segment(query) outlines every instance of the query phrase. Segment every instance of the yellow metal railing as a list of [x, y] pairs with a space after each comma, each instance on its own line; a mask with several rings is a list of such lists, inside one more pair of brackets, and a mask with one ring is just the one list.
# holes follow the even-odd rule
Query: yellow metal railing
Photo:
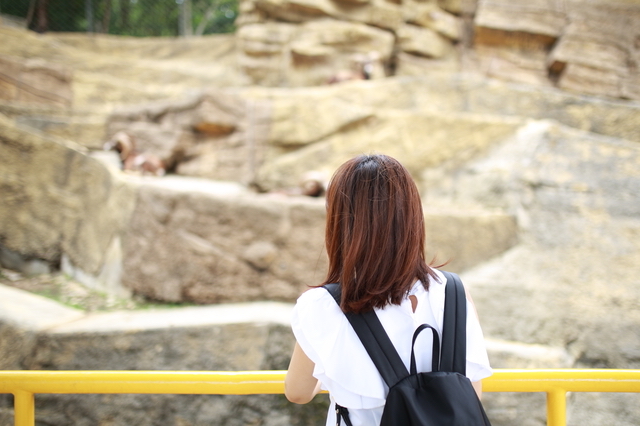
[[[240, 395], [255, 394], [283, 394], [285, 371], [202, 372], [150, 371], [0, 371], [0, 393], [10, 393], [14, 394], [15, 426], [33, 426], [35, 422], [35, 412], [34, 395], [43, 393], [94, 394], [232, 394]], [[568, 369], [546, 370], [504, 370], [497, 369], [491, 377], [483, 380], [483, 391], [488, 392], [545, 392], [547, 396], [547, 426], [566, 426], [566, 392], [640, 392], [640, 370], [618, 370], [596, 369], [588, 370]]]

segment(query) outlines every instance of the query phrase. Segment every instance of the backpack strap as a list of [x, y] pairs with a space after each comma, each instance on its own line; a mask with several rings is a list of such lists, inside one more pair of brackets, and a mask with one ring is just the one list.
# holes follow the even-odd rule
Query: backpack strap
[[441, 357], [440, 371], [457, 372], [464, 376], [466, 373], [466, 326], [467, 308], [465, 291], [462, 283], [457, 274], [441, 271], [447, 279], [447, 284], [445, 290], [445, 303]]
[[[370, 311], [362, 314], [344, 313], [358, 336], [374, 364], [389, 387], [391, 387], [410, 374], [405, 366], [388, 336], [374, 311]], [[333, 297], [340, 306], [341, 290], [339, 284], [334, 283], [323, 286]]]
[[335, 405], [336, 419], [336, 426], [341, 426], [341, 420], [345, 421], [346, 426], [353, 426], [349, 416], [349, 412], [347, 408], [340, 405], [336, 403]]
[[433, 340], [432, 347], [432, 371], [439, 371], [440, 359], [440, 343], [439, 336], [437, 330], [433, 327], [427, 324], [422, 324], [415, 330], [413, 335], [411, 349], [410, 370], [410, 374], [413, 375], [417, 374], [416, 362], [415, 357], [415, 342], [417, 338], [421, 331], [428, 328], [432, 331], [432, 336]]

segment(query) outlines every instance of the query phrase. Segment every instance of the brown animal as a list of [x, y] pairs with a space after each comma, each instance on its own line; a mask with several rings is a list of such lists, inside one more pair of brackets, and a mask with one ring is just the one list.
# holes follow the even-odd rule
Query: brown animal
[[351, 70], [339, 70], [327, 80], [327, 84], [334, 84], [351, 80], [368, 80], [385, 76], [380, 63], [380, 53], [373, 51], [367, 54], [360, 54], [353, 56], [352, 61]]
[[293, 187], [282, 188], [269, 191], [267, 192], [271, 195], [279, 197], [292, 196], [300, 196], [302, 195], [312, 197], [320, 197], [325, 195], [328, 183], [328, 179], [325, 173], [318, 171], [308, 171], [302, 175], [298, 185]]
[[328, 184], [328, 180], [324, 173], [316, 171], [309, 171], [304, 174], [300, 183], [301, 191], [303, 195], [314, 197], [319, 197], [324, 195]]
[[155, 155], [148, 153], [138, 153], [135, 146], [135, 138], [124, 131], [119, 131], [106, 143], [104, 144], [103, 149], [108, 150], [114, 150], [118, 152], [122, 163], [122, 169], [126, 171], [132, 171], [150, 175], [163, 176], [166, 172], [166, 166], [162, 160]]

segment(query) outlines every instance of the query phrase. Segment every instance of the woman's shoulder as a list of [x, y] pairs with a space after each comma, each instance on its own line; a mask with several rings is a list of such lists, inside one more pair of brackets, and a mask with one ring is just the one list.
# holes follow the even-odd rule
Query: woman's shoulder
[[436, 279], [430, 276], [429, 279], [429, 285], [443, 286], [445, 285], [447, 280], [446, 277], [443, 272], [437, 269], [433, 268], [432, 269], [433, 271], [437, 277]]
[[297, 304], [305, 304], [316, 303], [319, 301], [333, 300], [333, 299], [329, 292], [323, 287], [319, 286], [320, 287], [313, 287], [307, 290], [300, 295], [297, 300]]
[[321, 286], [309, 289], [300, 295], [296, 302], [294, 309], [298, 316], [308, 317], [311, 316], [315, 316], [319, 313], [326, 315], [336, 314], [337, 315], [342, 313], [338, 305], [329, 292]]

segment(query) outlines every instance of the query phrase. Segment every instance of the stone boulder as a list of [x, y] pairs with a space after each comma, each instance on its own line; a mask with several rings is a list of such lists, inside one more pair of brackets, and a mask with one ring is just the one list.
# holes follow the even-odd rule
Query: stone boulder
[[[636, 142], [640, 142], [640, 106], [637, 102], [607, 99], [601, 97], [577, 95], [552, 88], [542, 88], [528, 84], [508, 83], [497, 80], [490, 80], [477, 73], [449, 73], [440, 72], [429, 75], [393, 77], [378, 81], [345, 83], [335, 92], [327, 89], [326, 93], [356, 105], [365, 105], [373, 109], [401, 109], [444, 114], [471, 113], [479, 115], [505, 117], [517, 117], [521, 119], [549, 119], [577, 129]], [[304, 89], [296, 89], [292, 94]]]
[[245, 19], [242, 15], [239, 22], [241, 26], [248, 22], [279, 20], [287, 22], [305, 22], [329, 17], [345, 21], [353, 21], [390, 30], [396, 29], [402, 23], [402, 12], [400, 6], [393, 3], [380, 0], [354, 1], [306, 0], [292, 0], [288, 1], [276, 0], [250, 0], [245, 4], [241, 6], [241, 11], [249, 15]]
[[[0, 355], [0, 370], [20, 370], [25, 368], [24, 361], [34, 353], [39, 333], [51, 327], [82, 318], [84, 314], [80, 311], [63, 306], [49, 299], [3, 285], [0, 285], [0, 317]], [[29, 311], [29, 315], [23, 314]]]
[[122, 133], [131, 139], [135, 152], [143, 156], [148, 155], [159, 158], [169, 171], [182, 175], [253, 184], [255, 172], [270, 127], [271, 103], [263, 100], [264, 96], [257, 97], [249, 95], [256, 89], [231, 88], [202, 91], [174, 101], [155, 102], [120, 108], [112, 112], [106, 124], [107, 132], [105, 143]]
[[404, 22], [430, 29], [452, 41], [458, 41], [462, 39], [463, 25], [462, 19], [455, 15], [450, 13], [444, 9], [436, 2], [431, 2], [409, 1], [403, 5]]
[[[531, 86], [488, 81], [477, 75], [437, 74], [432, 76], [390, 78], [371, 81], [355, 81], [333, 86], [288, 89], [278, 88], [238, 88], [212, 89], [173, 101], [156, 102], [121, 108], [113, 112], [104, 126], [107, 130], [102, 144], [119, 131], [124, 131], [136, 139], [139, 150], [161, 157], [177, 174], [240, 182], [267, 190], [298, 185], [304, 171], [322, 168], [329, 175], [345, 156], [374, 149], [384, 150], [391, 149], [407, 161], [416, 163], [415, 169], [444, 160], [451, 155], [475, 144], [488, 147], [517, 127], [524, 116], [536, 119], [550, 118], [570, 126], [597, 133], [640, 141], [638, 108], [637, 104], [577, 96], [554, 89], [539, 90]], [[427, 159], [422, 155], [415, 156], [415, 148], [421, 146], [417, 152], [427, 152], [429, 143], [438, 143], [452, 127], [457, 129], [456, 144], [451, 144], [448, 153], [440, 148]], [[413, 141], [411, 147], [398, 141], [406, 136]], [[454, 120], [466, 123], [460, 127], [448, 125]], [[327, 163], [328, 152], [337, 159]], [[410, 156], [401, 153], [414, 148]]]
[[451, 46], [444, 37], [440, 35], [436, 32], [428, 28], [423, 28], [413, 25], [407, 24], [399, 28], [397, 32], [399, 47], [403, 52], [414, 55], [438, 59], [447, 56], [451, 51]]
[[[486, 336], [512, 341], [566, 348], [563, 357], [574, 368], [638, 368], [638, 336], [640, 295], [637, 284], [640, 261], [639, 231], [640, 179], [639, 169], [640, 148], [637, 143], [582, 132], [547, 122], [533, 122], [517, 138], [459, 169], [450, 171], [451, 179], [439, 187], [435, 181], [426, 191], [426, 202], [448, 202], [457, 205], [478, 205], [513, 213], [517, 217], [519, 244], [493, 260], [465, 270], [462, 277], [474, 299]], [[598, 425], [604, 423], [632, 425], [638, 416], [637, 399], [634, 395], [616, 394], [605, 395], [576, 393], [569, 397], [568, 412], [570, 424]], [[497, 418], [510, 419], [510, 424], [545, 424], [539, 417], [542, 401], [530, 401], [523, 406], [538, 407], [527, 420], [517, 417], [523, 413], [511, 407], [516, 399], [507, 400], [505, 395], [488, 394], [486, 400], [488, 407], [497, 407]], [[509, 358], [492, 353], [492, 363], [496, 368], [509, 367]]]
[[15, 117], [16, 123], [22, 126], [38, 130], [40, 132], [54, 137], [72, 141], [84, 147], [94, 150], [102, 149], [107, 132], [107, 121], [109, 114], [106, 113], [70, 110], [65, 114], [59, 110], [53, 111], [38, 111], [30, 108], [17, 111], [13, 108], [6, 108], [4, 112]]
[[[549, 69], [558, 80], [558, 87], [569, 91], [634, 99], [640, 99], [640, 77], [636, 69], [640, 56], [638, 52], [638, 40], [625, 28], [631, 28], [640, 17], [640, 8], [633, 9], [607, 10], [602, 7], [584, 9], [581, 15], [566, 28], [565, 32], [551, 52], [547, 61]], [[602, 15], [607, 16], [613, 15], [614, 19], [608, 20], [603, 24], [596, 24], [595, 19], [602, 19]]]
[[0, 184], [3, 189], [3, 201], [0, 205], [0, 245], [28, 259], [39, 259], [54, 265], [66, 265], [72, 274], [86, 274], [97, 278], [88, 284], [117, 292], [121, 290], [119, 273], [107, 265], [119, 264], [119, 236], [123, 232], [134, 205], [132, 189], [99, 162], [83, 153], [83, 148], [65, 140], [52, 138], [18, 127], [10, 120], [0, 116], [0, 161], [4, 164]]
[[308, 198], [286, 198], [254, 195], [238, 186], [178, 177], [143, 180], [136, 183], [137, 201], [128, 230], [123, 239], [123, 284], [137, 293], [152, 299], [172, 302], [223, 303], [251, 300], [294, 300], [307, 286], [321, 283], [326, 265], [323, 244], [324, 201]]
[[[270, 132], [294, 132], [294, 128], [304, 127], [298, 122], [306, 122], [311, 129], [317, 127], [313, 120], [322, 117], [332, 118], [332, 114], [322, 108], [315, 113], [311, 105], [339, 105], [343, 114], [347, 115], [346, 108], [376, 113], [369, 118], [363, 114], [359, 117], [353, 112], [354, 121], [349, 122], [338, 122], [341, 131], [325, 136], [325, 140], [346, 132], [358, 133], [375, 125], [386, 129], [383, 133], [392, 134], [398, 129], [394, 119], [407, 123], [406, 127], [423, 126], [412, 138], [416, 144], [439, 137], [443, 129], [452, 130], [445, 124], [449, 119], [465, 123], [459, 131], [458, 143], [474, 144], [473, 139], [491, 138], [492, 130], [497, 138], [506, 137], [528, 119], [552, 119], [571, 127], [595, 133], [633, 141], [640, 141], [640, 108], [638, 103], [575, 95], [551, 88], [541, 89], [534, 86], [488, 80], [477, 74], [452, 74], [438, 73], [427, 76], [413, 77], [396, 77], [373, 81], [357, 81], [345, 83], [337, 87], [326, 87], [283, 89], [266, 89], [250, 92], [270, 102], [286, 102], [288, 108], [295, 123], [276, 123], [269, 126]], [[354, 138], [355, 143], [365, 145], [368, 137], [382, 138], [366, 134], [362, 139]], [[306, 144], [298, 144], [301, 149], [306, 149], [314, 139], [308, 138]], [[275, 124], [290, 126], [278, 131]], [[495, 133], [497, 128], [502, 128], [505, 133]], [[329, 122], [324, 122], [322, 127], [330, 126]], [[489, 133], [482, 137], [485, 127]], [[389, 147], [396, 147], [399, 143], [392, 143]], [[439, 151], [448, 149], [440, 146]]]
[[[483, 43], [485, 39], [489, 40], [494, 39], [492, 31], [501, 31], [528, 34], [556, 39], [560, 36], [568, 22], [568, 17], [565, 9], [560, 4], [547, 4], [543, 5], [535, 2], [479, 1], [475, 19], [475, 25], [478, 31], [476, 35], [478, 42]], [[575, 6], [579, 2], [575, 2], [570, 6]]]

